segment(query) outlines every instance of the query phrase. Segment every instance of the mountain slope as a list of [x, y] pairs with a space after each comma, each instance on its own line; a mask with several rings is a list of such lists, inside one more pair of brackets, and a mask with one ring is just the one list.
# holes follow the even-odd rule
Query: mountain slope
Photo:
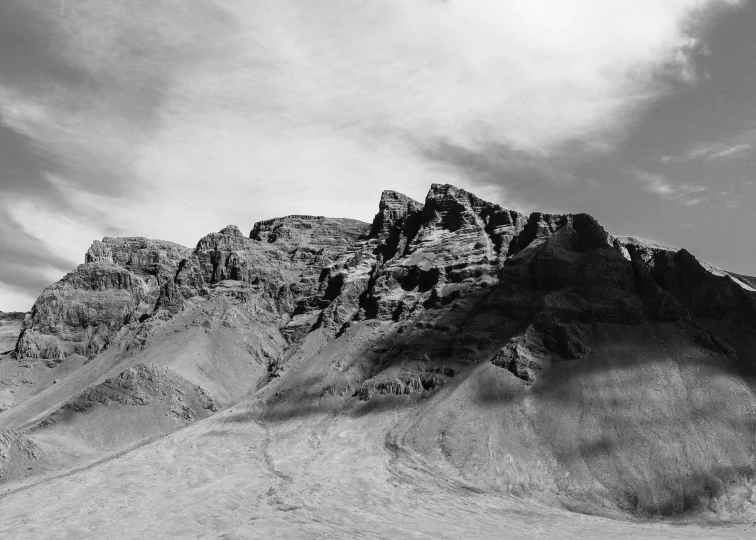
[[[221, 439], [247, 431], [256, 442], [247, 452], [268, 470], [262, 477], [290, 494], [325, 484], [375, 503], [384, 495], [358, 491], [362, 481], [387, 489], [398, 459], [414, 490], [430, 490], [454, 516], [466, 512], [452, 501], [459, 490], [480, 494], [487, 510], [515, 511], [525, 499], [552, 507], [619, 518], [681, 515], [703, 519], [746, 520], [756, 505], [756, 399], [753, 375], [756, 364], [756, 294], [750, 278], [719, 271], [685, 251], [636, 238], [611, 236], [589, 215], [518, 214], [449, 185], [433, 185], [423, 204], [395, 192], [384, 192], [373, 224], [312, 216], [290, 216], [256, 224], [248, 239], [233, 225], [203, 238], [194, 250], [146, 239], [108, 239], [92, 245], [83, 266], [43, 293], [25, 323], [13, 358], [3, 357], [0, 365], [49, 365], [69, 372], [0, 413], [0, 428], [16, 429], [40, 448], [38, 460], [49, 468], [85, 463], [195, 422], [248, 397], [236, 424], [208, 418], [148, 448], [170, 445], [201, 461], [214, 458], [196, 446], [195, 433], [212, 428]], [[321, 508], [316, 489], [308, 501], [267, 503], [277, 507]], [[340, 436], [355, 443], [354, 451], [330, 456], [328, 447], [341, 448]], [[365, 452], [369, 473], [351, 463]], [[537, 506], [558, 522], [567, 514]], [[419, 463], [422, 478], [413, 478], [412, 463]], [[277, 523], [274, 512], [264, 518], [267, 526]], [[276, 454], [289, 470], [278, 468]]]
[[155, 442], [76, 473], [0, 496], [0, 534], [18, 539], [60, 536], [82, 538], [216, 538], [261, 539], [274, 537], [311, 539], [320, 538], [536, 539], [541, 538], [603, 539], [607, 538], [724, 539], [748, 538], [755, 532], [751, 523], [716, 527], [684, 521], [670, 523], [622, 521], [577, 514], [524, 499], [505, 496], [438, 473], [422, 457], [390, 441], [386, 446], [385, 434], [402, 414], [392, 408], [381, 412], [363, 402], [367, 409], [356, 415], [306, 414], [282, 422], [259, 417], [259, 404], [254, 400], [187, 427]]

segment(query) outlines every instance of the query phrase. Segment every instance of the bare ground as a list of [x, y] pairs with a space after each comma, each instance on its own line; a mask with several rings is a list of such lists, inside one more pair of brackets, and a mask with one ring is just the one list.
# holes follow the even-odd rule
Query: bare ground
[[162, 439], [63, 476], [6, 486], [0, 497], [0, 537], [16, 539], [65, 538], [449, 538], [750, 538], [756, 531], [752, 523], [723, 524], [617, 521], [544, 506], [536, 501], [480, 489], [440, 472], [419, 454], [391, 439], [391, 431], [407, 410], [392, 407], [357, 417], [315, 414], [278, 421], [261, 418], [257, 403], [252, 401], [186, 427]]

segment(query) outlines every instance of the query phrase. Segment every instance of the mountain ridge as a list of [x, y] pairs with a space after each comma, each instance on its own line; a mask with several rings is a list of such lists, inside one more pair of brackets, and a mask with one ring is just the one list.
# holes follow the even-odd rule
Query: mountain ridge
[[[383, 191], [374, 222], [296, 214], [255, 223], [248, 237], [231, 225], [200, 239], [195, 248], [139, 237], [105, 238], [92, 244], [82, 265], [42, 293], [23, 323], [13, 356], [0, 360], [0, 381], [29, 378], [25, 390], [7, 398], [0, 427], [30, 438], [39, 467], [50, 470], [104, 456], [139, 440], [161, 436], [240, 403], [278, 430], [303, 417], [374, 415], [391, 444], [423, 457], [431, 470], [442, 471], [486, 492], [531, 497], [550, 505], [611, 516], [744, 513], [756, 502], [756, 443], [754, 439], [756, 348], [756, 294], [749, 277], [717, 270], [685, 251], [642, 239], [612, 236], [589, 214], [520, 214], [448, 184], [433, 184], [423, 204], [395, 191]], [[11, 478], [24, 478], [28, 472], [6, 467]]]

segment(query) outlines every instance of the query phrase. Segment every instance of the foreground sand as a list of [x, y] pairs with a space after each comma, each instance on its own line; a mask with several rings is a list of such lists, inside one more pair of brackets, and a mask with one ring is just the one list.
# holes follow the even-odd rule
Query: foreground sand
[[390, 427], [403, 412], [391, 410], [356, 418], [320, 414], [274, 421], [261, 419], [254, 404], [236, 407], [182, 429], [169, 436], [71, 473], [33, 483], [4, 486], [0, 500], [0, 539], [69, 538], [227, 538], [499, 538], [754, 538], [756, 530], [751, 522], [718, 526], [690, 523], [624, 522], [567, 512], [499, 494], [483, 493], [433, 471], [417, 454], [385, 442]]

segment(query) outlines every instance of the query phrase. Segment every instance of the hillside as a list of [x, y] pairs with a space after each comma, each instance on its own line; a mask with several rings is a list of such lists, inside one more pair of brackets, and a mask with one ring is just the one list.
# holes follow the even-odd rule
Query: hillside
[[[519, 214], [450, 185], [433, 185], [423, 204], [391, 190], [383, 193], [374, 222], [297, 215], [258, 222], [247, 237], [234, 225], [203, 237], [194, 249], [145, 238], [106, 238], [93, 244], [81, 266], [44, 291], [20, 326], [13, 353], [0, 356], [0, 430], [0, 464], [3, 468], [0, 531], [31, 538], [43, 531], [108, 537], [229, 535], [242, 538], [339, 536], [456, 538], [463, 537], [596, 537], [739, 538], [756, 520], [756, 279], [715, 269], [685, 250], [633, 237], [614, 237], [589, 215]], [[85, 512], [76, 520], [63, 522], [60, 517]]]

